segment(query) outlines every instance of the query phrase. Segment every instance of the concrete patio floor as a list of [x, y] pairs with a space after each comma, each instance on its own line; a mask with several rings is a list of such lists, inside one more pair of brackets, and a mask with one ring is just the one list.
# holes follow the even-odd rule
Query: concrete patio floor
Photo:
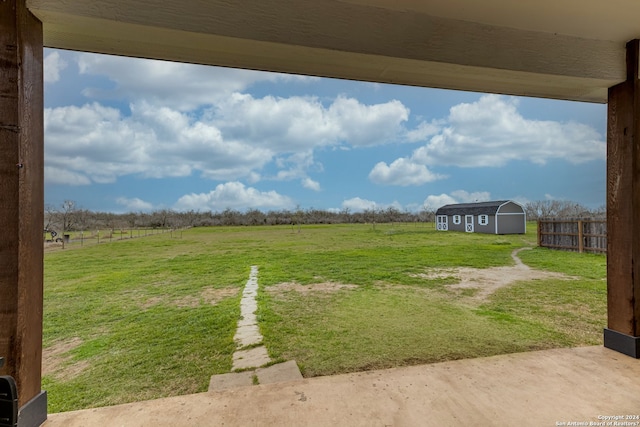
[[[532, 426], [585, 425], [627, 425], [640, 426], [640, 409], [640, 361], [599, 346], [567, 349], [557, 349], [447, 362], [425, 365], [306, 379], [290, 382], [240, 387], [233, 389], [50, 415], [44, 427], [111, 426], [408, 426]], [[606, 418], [622, 415], [623, 419]]]

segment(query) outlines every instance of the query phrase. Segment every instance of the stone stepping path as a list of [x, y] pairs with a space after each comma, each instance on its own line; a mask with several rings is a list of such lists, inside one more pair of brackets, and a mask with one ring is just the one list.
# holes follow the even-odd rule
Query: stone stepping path
[[258, 266], [251, 266], [251, 270], [249, 278], [244, 288], [241, 303], [241, 315], [234, 339], [237, 345], [237, 349], [233, 356], [233, 361], [232, 370], [246, 369], [259, 367], [271, 362], [266, 349], [262, 344], [263, 338], [259, 330], [256, 313], [257, 309], [258, 273]]
[[251, 272], [242, 294], [241, 305], [241, 315], [234, 338], [238, 349], [234, 352], [232, 370], [237, 372], [211, 376], [209, 391], [216, 391], [259, 384], [267, 384], [300, 380], [303, 378], [295, 361], [289, 361], [262, 368], [260, 368], [272, 362], [263, 343], [263, 337], [260, 332], [257, 320], [257, 314], [258, 266], [251, 266]]

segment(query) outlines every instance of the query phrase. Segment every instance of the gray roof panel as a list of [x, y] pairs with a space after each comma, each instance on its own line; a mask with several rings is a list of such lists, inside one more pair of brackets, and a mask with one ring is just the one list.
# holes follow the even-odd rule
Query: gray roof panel
[[465, 214], [472, 215], [495, 215], [499, 207], [505, 203], [511, 202], [509, 200], [502, 200], [498, 201], [493, 201], [473, 203], [453, 204], [446, 205], [441, 207], [436, 211], [436, 215], [461, 215]]

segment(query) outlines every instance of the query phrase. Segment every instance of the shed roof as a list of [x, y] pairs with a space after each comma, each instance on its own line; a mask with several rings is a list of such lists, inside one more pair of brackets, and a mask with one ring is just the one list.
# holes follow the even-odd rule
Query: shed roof
[[511, 201], [509, 200], [499, 200], [497, 201], [491, 201], [474, 203], [452, 204], [446, 205], [441, 207], [436, 211], [436, 215], [450, 215], [459, 214], [480, 215], [484, 214], [489, 215], [495, 215], [500, 206]]

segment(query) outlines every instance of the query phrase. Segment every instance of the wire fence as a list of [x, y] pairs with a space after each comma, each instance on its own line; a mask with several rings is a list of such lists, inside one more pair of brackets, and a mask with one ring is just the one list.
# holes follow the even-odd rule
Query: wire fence
[[181, 238], [183, 231], [187, 228], [149, 228], [137, 227], [135, 228], [101, 229], [81, 231], [65, 232], [61, 234], [45, 231], [43, 237], [45, 249], [80, 247], [107, 243], [129, 239], [139, 238], [169, 233], [171, 238]]

